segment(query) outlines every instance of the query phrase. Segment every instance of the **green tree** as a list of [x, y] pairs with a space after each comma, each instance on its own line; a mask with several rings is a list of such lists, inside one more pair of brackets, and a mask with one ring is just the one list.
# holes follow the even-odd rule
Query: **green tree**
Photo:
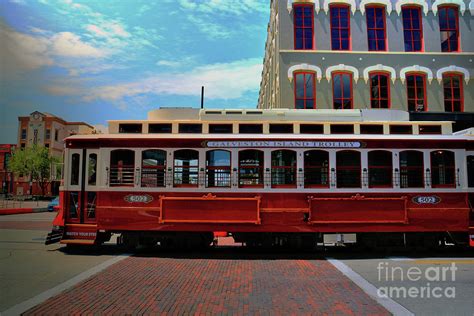
[[46, 190], [51, 181], [51, 166], [59, 162], [59, 158], [50, 155], [48, 148], [34, 145], [33, 147], [22, 148], [14, 151], [8, 165], [10, 171], [16, 174], [28, 175], [31, 181], [35, 181], [40, 187], [42, 191], [42, 195], [45, 195]]

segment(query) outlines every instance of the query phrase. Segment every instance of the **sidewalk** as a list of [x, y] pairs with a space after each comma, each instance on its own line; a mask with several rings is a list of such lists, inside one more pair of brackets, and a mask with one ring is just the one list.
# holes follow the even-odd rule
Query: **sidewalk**
[[47, 206], [49, 203], [49, 201], [26, 201], [4, 200], [0, 200], [0, 215], [22, 214], [27, 213], [42, 212], [47, 211]]

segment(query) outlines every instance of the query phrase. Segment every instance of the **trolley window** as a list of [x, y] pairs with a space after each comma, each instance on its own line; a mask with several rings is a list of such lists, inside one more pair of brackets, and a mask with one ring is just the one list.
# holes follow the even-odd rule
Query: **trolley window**
[[291, 150], [276, 150], [271, 153], [271, 173], [272, 187], [291, 187], [296, 186], [296, 152]]
[[337, 188], [350, 188], [361, 187], [361, 159], [360, 152], [347, 150], [345, 151], [340, 151], [336, 153], [336, 166]]
[[134, 176], [135, 156], [135, 152], [132, 150], [117, 149], [119, 150], [112, 150], [110, 158], [110, 186], [134, 186]]
[[185, 186], [196, 187], [198, 186], [199, 172], [199, 152], [195, 150], [190, 150], [186, 149], [184, 150], [179, 150], [175, 151], [174, 156], [174, 187], [180, 187]]
[[91, 154], [89, 154], [88, 169], [88, 185], [96, 185], [97, 177], [97, 154], [93, 153]]
[[400, 188], [409, 188], [424, 187], [424, 172], [423, 153], [418, 151], [403, 151], [399, 153], [400, 163]]
[[441, 126], [439, 125], [421, 125], [423, 126], [419, 126], [419, 134], [442, 134]]
[[301, 124], [300, 127], [300, 133], [303, 134], [324, 134], [324, 125], [322, 124]]
[[250, 150], [244, 150], [239, 152], [239, 187], [256, 186], [263, 187], [263, 177], [264, 155], [263, 151], [257, 150]]
[[182, 123], [184, 124], [179, 124], [179, 133], [202, 133], [202, 124], [194, 124]]
[[412, 134], [412, 126], [410, 125], [390, 125], [390, 134]]
[[332, 134], [354, 134], [354, 127], [353, 125], [345, 124], [334, 124], [330, 126], [331, 135]]
[[71, 159], [71, 179], [70, 184], [73, 185], [79, 185], [79, 179], [80, 159], [80, 154], [76, 153], [73, 153]]
[[150, 149], [142, 152], [141, 184], [142, 187], [165, 187], [166, 157], [166, 152], [162, 150]]
[[244, 134], [259, 134], [263, 133], [263, 125], [261, 124], [239, 124], [239, 133]]
[[148, 128], [149, 133], [172, 133], [172, 124], [170, 123], [159, 123], [155, 124], [149, 124], [149, 130]]
[[468, 187], [474, 187], [474, 156], [472, 155], [468, 156], [467, 157], [467, 171], [468, 183]]
[[374, 151], [370, 151], [368, 154], [368, 179], [369, 187], [392, 187], [392, 153], [389, 151], [378, 150]]
[[206, 187], [231, 187], [231, 155], [229, 151], [221, 150], [212, 150], [206, 152]]
[[304, 153], [304, 181], [305, 187], [329, 187], [329, 154], [327, 151], [319, 150], [311, 150]]
[[142, 124], [133, 124], [129, 123], [131, 124], [119, 124], [119, 133], [142, 133]]
[[455, 187], [455, 159], [454, 152], [448, 151], [444, 151], [440, 150], [438, 151], [432, 151], [430, 155], [431, 159], [431, 171], [432, 187]]
[[383, 134], [383, 125], [365, 124], [361, 124], [360, 127], [360, 134]]
[[233, 128], [232, 124], [209, 124], [209, 133], [216, 134], [222, 133], [223, 134], [228, 134], [233, 132]]
[[293, 124], [270, 124], [269, 127], [269, 132], [272, 133], [293, 133]]

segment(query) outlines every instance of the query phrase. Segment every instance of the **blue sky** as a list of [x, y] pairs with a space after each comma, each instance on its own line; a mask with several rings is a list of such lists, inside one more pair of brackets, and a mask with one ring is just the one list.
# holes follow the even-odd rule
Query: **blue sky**
[[205, 108], [255, 108], [257, 103], [269, 12], [269, 0], [117, 0], [113, 1], [47, 0], [0, 0], [0, 143], [16, 143], [18, 118], [36, 110], [52, 113], [71, 121], [84, 121], [94, 125], [105, 125], [109, 119], [145, 119], [147, 111], [158, 107], [177, 106], [198, 107], [200, 102], [200, 86], [206, 86]]

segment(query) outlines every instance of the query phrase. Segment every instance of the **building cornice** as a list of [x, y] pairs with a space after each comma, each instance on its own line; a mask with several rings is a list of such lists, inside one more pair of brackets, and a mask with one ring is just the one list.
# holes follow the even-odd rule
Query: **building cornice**
[[450, 56], [470, 56], [474, 57], [474, 52], [413, 52], [391, 51], [378, 52], [374, 51], [345, 51], [323, 50], [304, 50], [284, 49], [280, 49], [279, 52], [282, 53], [293, 53], [322, 54], [357, 54], [378, 55], [376, 54], [385, 55], [427, 55]]

